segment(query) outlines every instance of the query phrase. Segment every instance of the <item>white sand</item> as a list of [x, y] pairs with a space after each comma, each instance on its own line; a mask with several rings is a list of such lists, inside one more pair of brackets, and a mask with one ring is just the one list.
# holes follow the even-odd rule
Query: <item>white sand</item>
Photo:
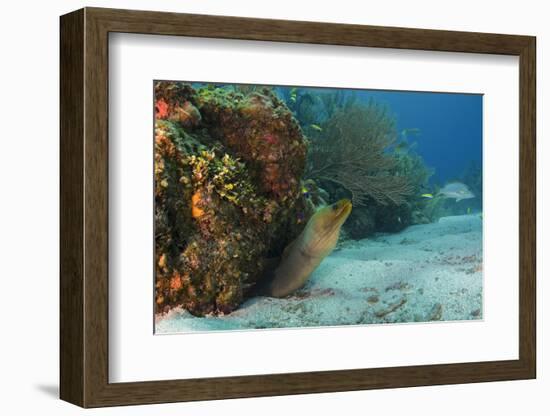
[[295, 327], [337, 325], [482, 319], [482, 222], [479, 214], [441, 218], [438, 223], [412, 226], [402, 232], [359, 241], [347, 241], [326, 258], [310, 278], [306, 287], [288, 298], [280, 299], [261, 297], [251, 299], [228, 316], [196, 318], [184, 310], [174, 310], [165, 316], [157, 318], [156, 333], [239, 329]]

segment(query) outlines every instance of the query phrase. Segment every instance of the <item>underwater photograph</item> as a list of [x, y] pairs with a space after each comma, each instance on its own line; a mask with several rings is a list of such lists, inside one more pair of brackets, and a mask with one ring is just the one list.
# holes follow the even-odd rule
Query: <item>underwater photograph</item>
[[154, 80], [154, 219], [155, 247], [154, 304], [155, 334], [217, 331], [478, 320], [483, 319], [482, 202], [483, 95], [479, 94], [282, 86]]

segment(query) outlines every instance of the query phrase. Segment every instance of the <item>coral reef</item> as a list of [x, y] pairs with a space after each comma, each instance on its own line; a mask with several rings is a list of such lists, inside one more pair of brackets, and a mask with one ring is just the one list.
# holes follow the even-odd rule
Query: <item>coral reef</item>
[[280, 255], [285, 245], [300, 233], [312, 210], [302, 191], [300, 180], [304, 170], [307, 144], [297, 123], [288, 109], [269, 89], [253, 90], [245, 95], [233, 89], [213, 88], [193, 89], [190, 85], [177, 82], [156, 82], [155, 88], [155, 188], [156, 310], [159, 314], [179, 305], [195, 315], [226, 314], [238, 307], [264, 272], [267, 258]]
[[299, 192], [300, 186], [299, 181], [305, 165], [306, 147], [298, 124], [284, 103], [275, 96], [267, 87], [260, 92], [253, 92], [246, 96], [219, 88], [217, 89], [201, 89], [199, 96], [199, 106], [211, 135], [219, 140], [238, 157], [247, 163], [252, 175], [259, 180], [263, 191], [269, 193], [279, 201], [295, 197]]
[[191, 84], [164, 81], [155, 83], [155, 169], [156, 311], [161, 313], [178, 306], [198, 316], [226, 314], [237, 308], [249, 295], [265, 273], [266, 268], [301, 231], [316, 208], [343, 198], [351, 198], [355, 207], [342, 231], [344, 237], [360, 239], [377, 232], [396, 232], [415, 222], [429, 222], [421, 204], [430, 203], [417, 198], [431, 173], [408, 144], [397, 140], [395, 120], [386, 107], [372, 100], [361, 104], [350, 91], [266, 87], [251, 85], [235, 85]]
[[330, 106], [339, 107], [322, 125], [322, 131], [312, 140], [306, 173], [307, 177], [319, 183], [330, 195], [334, 199], [350, 196], [354, 203], [354, 210], [345, 225], [346, 235], [354, 239], [364, 238], [376, 232], [397, 232], [414, 223], [413, 213], [420, 191], [427, 183], [432, 171], [426, 167], [423, 160], [407, 141], [398, 141], [394, 118], [383, 105], [371, 100], [366, 104], [358, 104], [351, 95], [347, 100], [340, 94], [327, 95], [323, 100]]

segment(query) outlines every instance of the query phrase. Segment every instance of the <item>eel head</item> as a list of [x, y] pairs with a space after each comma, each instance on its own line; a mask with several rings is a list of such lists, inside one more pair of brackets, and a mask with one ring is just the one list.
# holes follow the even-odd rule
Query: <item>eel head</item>
[[301, 248], [303, 252], [313, 257], [319, 257], [323, 258], [332, 251], [338, 239], [341, 227], [348, 217], [352, 209], [352, 204], [350, 200], [346, 199], [342, 199], [335, 203], [319, 209], [311, 218], [306, 226], [303, 244]]

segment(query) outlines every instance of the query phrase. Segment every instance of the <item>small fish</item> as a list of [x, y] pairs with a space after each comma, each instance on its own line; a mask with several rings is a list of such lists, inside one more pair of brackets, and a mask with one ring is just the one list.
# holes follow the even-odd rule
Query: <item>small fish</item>
[[319, 125], [315, 124], [311, 124], [310, 127], [317, 131], [322, 132], [322, 129]]
[[467, 214], [471, 214], [471, 209], [469, 206], [467, 209]]
[[308, 195], [309, 197], [309, 190], [304, 186], [302, 186], [301, 191], [303, 195], [307, 197]]
[[434, 197], [433, 194], [429, 193], [425, 193], [421, 195], [422, 198], [426, 198], [431, 199]]

